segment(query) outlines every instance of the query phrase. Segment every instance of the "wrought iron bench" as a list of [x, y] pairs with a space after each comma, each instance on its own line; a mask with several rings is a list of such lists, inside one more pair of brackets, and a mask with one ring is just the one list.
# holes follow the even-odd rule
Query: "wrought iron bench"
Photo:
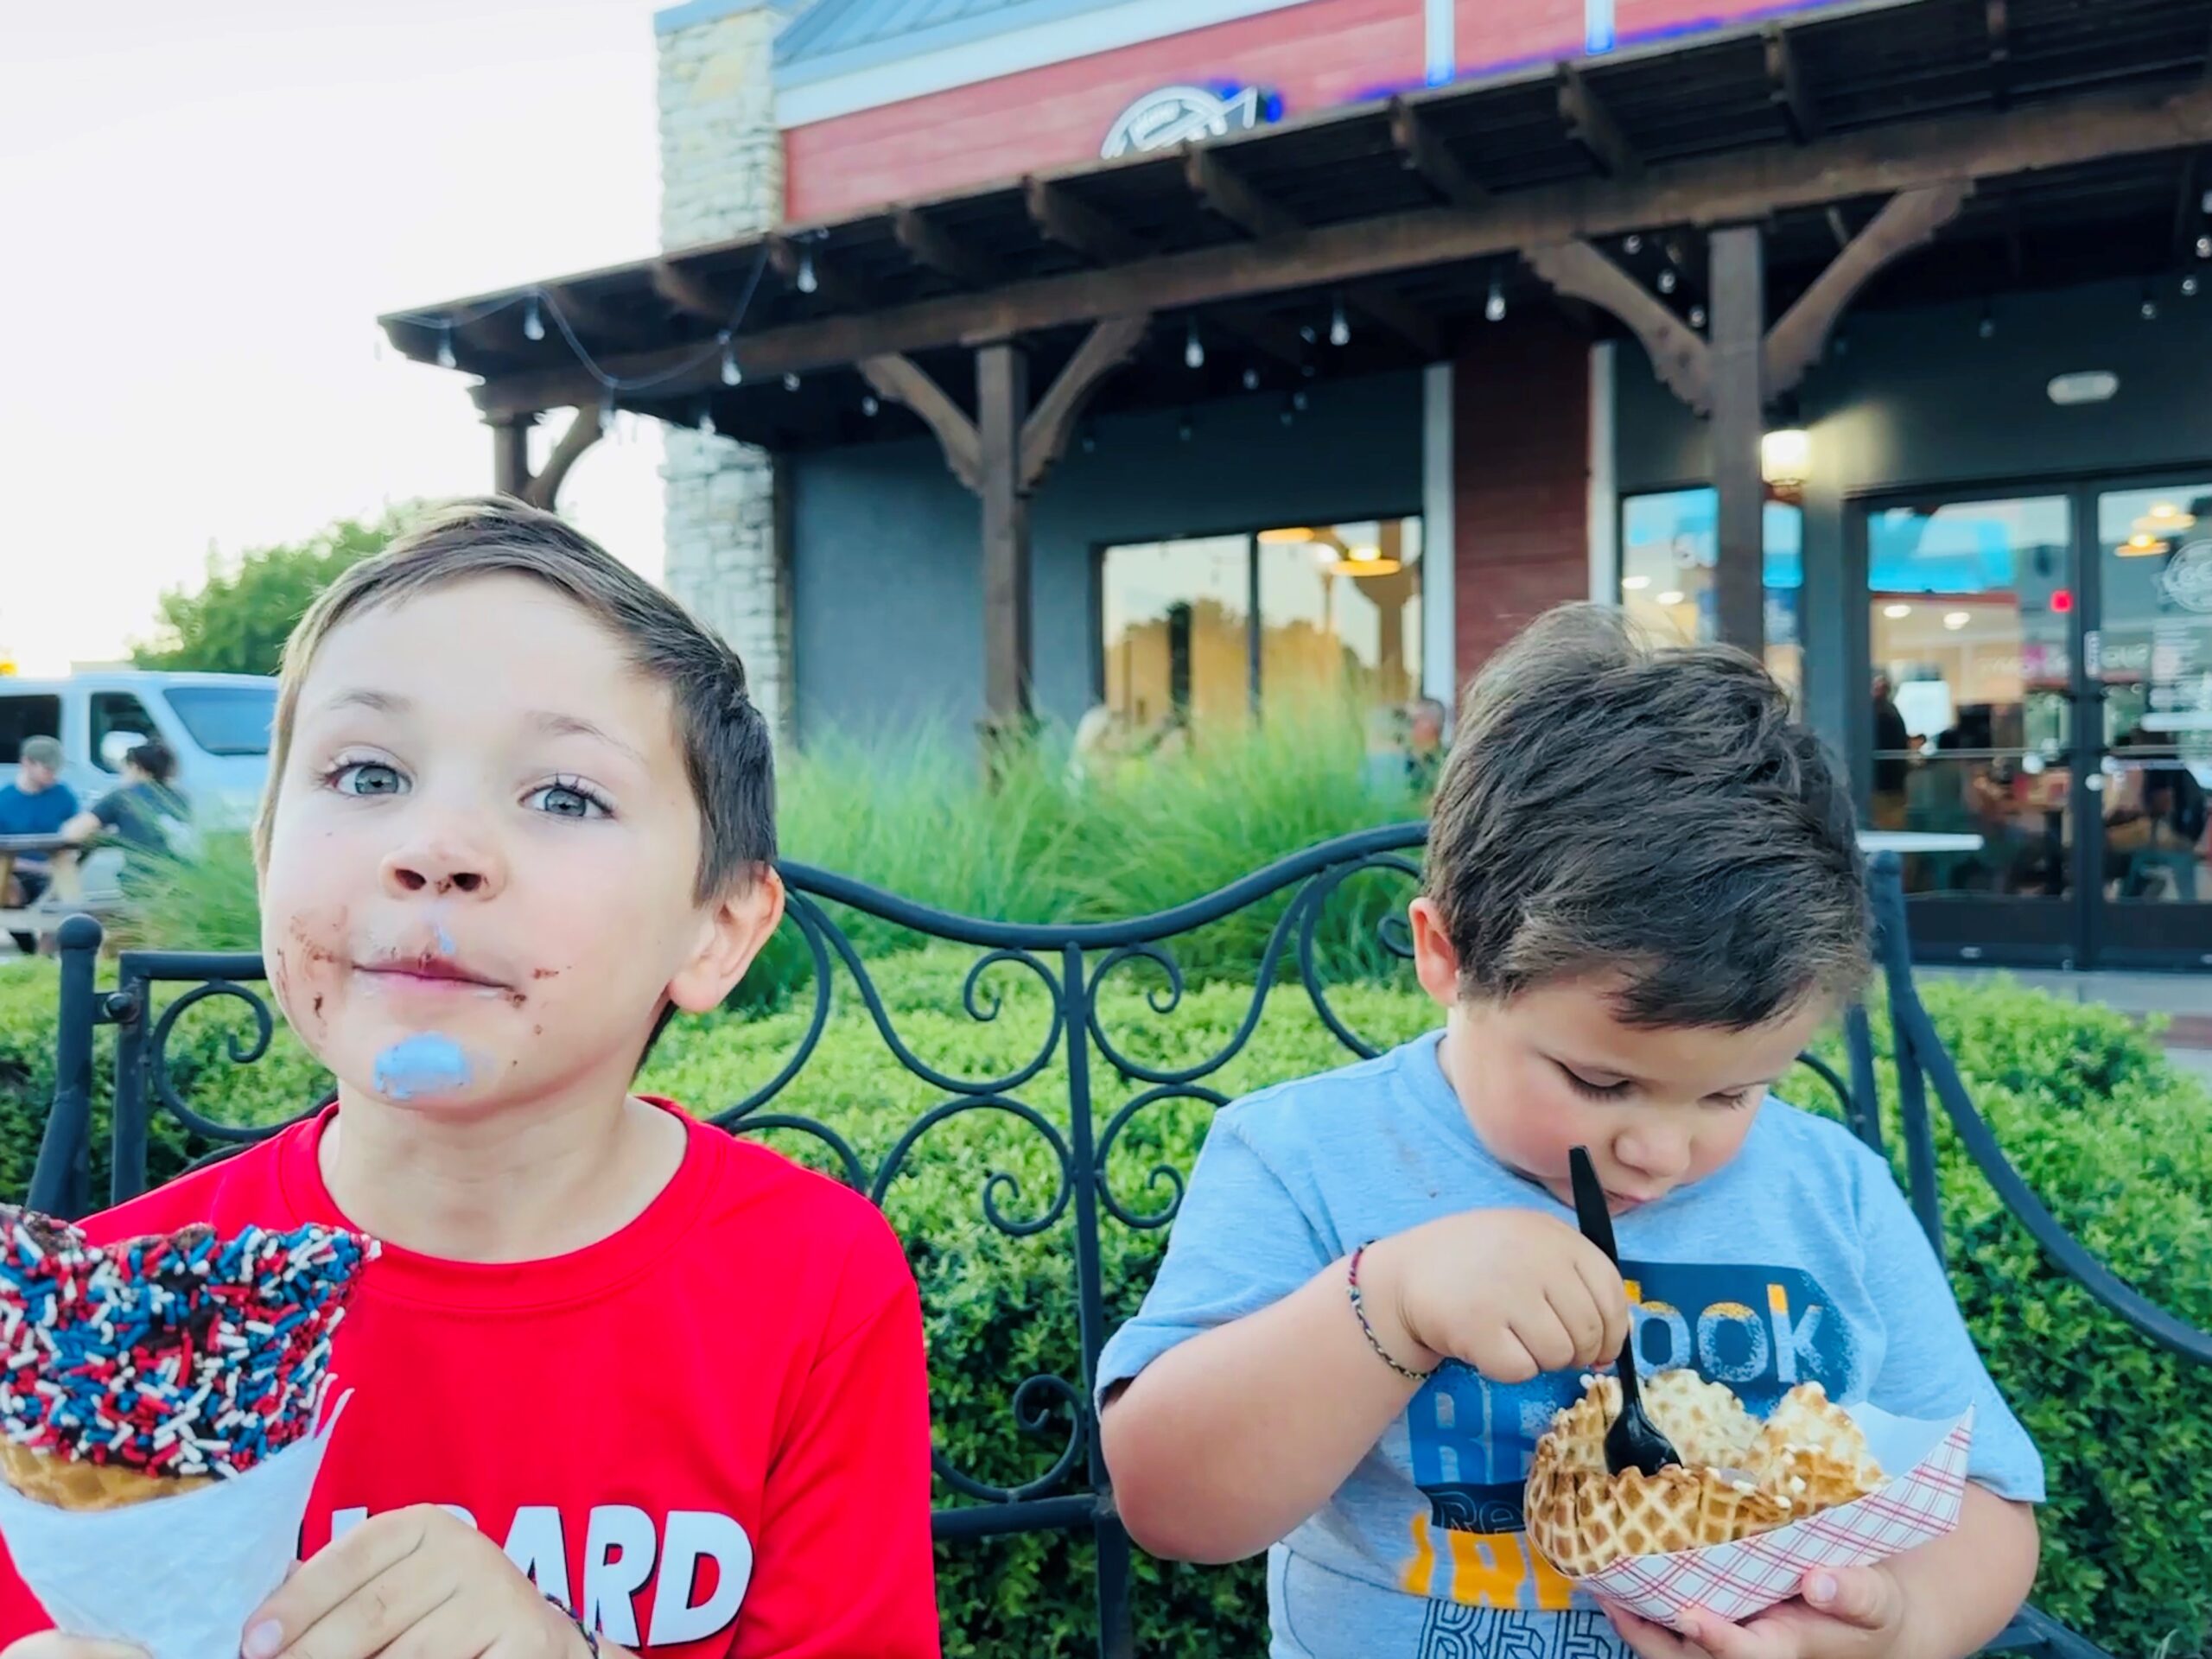
[[[1292, 975], [1317, 1018], [1351, 1056], [1376, 1052], [1333, 1007], [1316, 954], [1324, 910], [1350, 880], [1379, 872], [1411, 883], [1426, 826], [1409, 823], [1351, 835], [1277, 862], [1208, 897], [1150, 917], [1104, 925], [1011, 925], [943, 913], [805, 865], [785, 864], [791, 914], [815, 969], [811, 1019], [794, 1051], [772, 1080], [714, 1120], [735, 1133], [793, 1131], [817, 1136], [851, 1183], [880, 1202], [922, 1135], [948, 1117], [988, 1105], [1004, 1109], [1065, 1044], [1068, 1090], [1064, 1132], [1025, 1105], [1015, 1109], [1052, 1147], [1062, 1185], [1046, 1220], [1072, 1219], [1070, 1250], [1083, 1377], [1032, 1376], [1013, 1392], [1016, 1415], [1033, 1429], [1053, 1409], [1070, 1412], [1070, 1437], [1036, 1478], [1014, 1486], [991, 1485], [935, 1454], [941, 1487], [960, 1501], [934, 1516], [940, 1541], [971, 1541], [1050, 1529], [1094, 1536], [1098, 1651], [1108, 1659], [1133, 1653], [1129, 1543], [1119, 1523], [1084, 1386], [1108, 1333], [1099, 1242], [1104, 1224], [1160, 1227], [1173, 1215], [1136, 1216], [1118, 1202], [1106, 1182], [1107, 1159], [1135, 1113], [1164, 1099], [1224, 1100], [1207, 1082], [1246, 1046], [1271, 995], [1294, 995]], [[267, 1051], [274, 1028], [258, 955], [124, 951], [114, 989], [96, 986], [100, 926], [88, 916], [63, 924], [57, 1092], [38, 1158], [29, 1202], [65, 1216], [88, 1211], [94, 1028], [117, 1027], [111, 1204], [144, 1190], [150, 1114], [161, 1110], [230, 1151], [264, 1133], [213, 1122], [178, 1096], [166, 1052], [180, 1016], [209, 997], [242, 1001], [256, 1022], [252, 1042], [232, 1041], [230, 1059], [250, 1064]], [[2143, 1336], [2198, 1363], [2212, 1364], [2212, 1338], [2141, 1297], [2071, 1237], [2012, 1167], [1972, 1101], [1917, 995], [1911, 976], [1899, 860], [1886, 852], [1874, 859], [1879, 956], [1899, 1077], [1898, 1113], [1914, 1211], [1941, 1254], [1943, 1245], [1929, 1089], [1992, 1186], [2055, 1262]], [[938, 1071], [901, 1040], [860, 952], [823, 906], [846, 906], [920, 935], [979, 950], [962, 996], [970, 1018], [993, 1019], [997, 1006], [977, 990], [986, 969], [1016, 963], [1038, 977], [1051, 994], [1051, 1027], [1033, 1060], [1004, 1077], [960, 1078]], [[1217, 1052], [1185, 1068], [1150, 1065], [1114, 1039], [1099, 1014], [1102, 982], [1138, 960], [1165, 981], [1148, 998], [1154, 1014], [1171, 1018], [1185, 995], [1185, 977], [1169, 942], [1287, 894], [1255, 969], [1254, 998], [1241, 1024]], [[841, 966], [896, 1062], [944, 1092], [944, 1101], [908, 1128], [874, 1170], [834, 1128], [776, 1106], [822, 1041]], [[1870, 1016], [1859, 1007], [1847, 1018], [1847, 1077], [1809, 1056], [1854, 1133], [1879, 1150], [1884, 1143]], [[1991, 1650], [2096, 1659], [2102, 1650], [2044, 1615], [2027, 1610]], [[1094, 1103], [1094, 1069], [1103, 1066], [1141, 1089], [1100, 1124]], [[986, 1189], [985, 1212], [1001, 1232], [1035, 1232], [1041, 1224], [1001, 1216]], [[1402, 919], [1381, 925], [1386, 949], [1407, 954]], [[188, 987], [156, 1009], [156, 986]]]

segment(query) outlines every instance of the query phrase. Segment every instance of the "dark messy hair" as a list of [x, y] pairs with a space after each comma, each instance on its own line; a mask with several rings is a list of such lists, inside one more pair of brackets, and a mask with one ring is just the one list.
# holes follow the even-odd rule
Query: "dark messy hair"
[[1545, 982], [1602, 970], [1621, 974], [1620, 1017], [1642, 1027], [1747, 1030], [1816, 1000], [1847, 999], [1868, 974], [1870, 912], [1853, 802], [1817, 738], [1792, 717], [1784, 691], [1749, 654], [1720, 646], [1652, 648], [1611, 609], [1578, 604], [1545, 614], [1492, 659], [1470, 688], [1435, 800], [1425, 882], [1460, 963], [1462, 995], [1502, 1000]]
[[302, 682], [317, 651], [332, 631], [349, 616], [462, 581], [495, 575], [520, 575], [554, 589], [589, 613], [617, 639], [637, 671], [667, 689], [674, 706], [675, 734], [701, 819], [702, 845], [694, 895], [702, 903], [719, 898], [759, 874], [776, 856], [772, 749], [766, 720], [750, 699], [742, 660], [677, 602], [555, 515], [503, 497], [453, 501], [416, 524], [379, 555], [349, 568], [319, 596], [287, 640], [283, 655], [267, 782], [253, 838], [257, 860], [264, 868]]

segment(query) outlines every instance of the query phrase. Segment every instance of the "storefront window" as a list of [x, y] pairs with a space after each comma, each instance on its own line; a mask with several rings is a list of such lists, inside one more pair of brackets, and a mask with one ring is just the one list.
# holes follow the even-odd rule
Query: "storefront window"
[[[1708, 487], [1630, 496], [1623, 502], [1622, 601], [1628, 614], [1662, 638], [1672, 637], [1685, 643], [1708, 642], [1716, 638], [1717, 491]], [[1802, 688], [1802, 510], [1793, 503], [1770, 499], [1765, 504], [1764, 522], [1766, 662], [1770, 671], [1796, 696]]]
[[2068, 891], [2075, 832], [2070, 800], [2072, 511], [2064, 496], [1892, 506], [1871, 512], [1866, 519], [1872, 656], [1872, 820], [1877, 829], [1980, 836], [1981, 848], [1909, 860], [1907, 882], [1916, 892], [2057, 898]]
[[1346, 699], [1370, 709], [1401, 707], [1418, 694], [1421, 681], [1421, 521], [1407, 518], [1320, 526], [1278, 526], [1250, 534], [1107, 547], [1101, 568], [1104, 703], [1131, 730], [1141, 733], [1186, 724], [1198, 728], [1240, 727], [1256, 711], [1314, 699]]

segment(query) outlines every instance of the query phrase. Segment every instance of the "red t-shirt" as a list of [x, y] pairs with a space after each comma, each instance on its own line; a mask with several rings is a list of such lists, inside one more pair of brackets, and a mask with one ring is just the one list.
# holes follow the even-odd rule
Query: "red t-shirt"
[[[351, 1393], [305, 1519], [303, 1556], [367, 1516], [426, 1502], [457, 1507], [524, 1569], [621, 1645], [678, 1659], [934, 1659], [940, 1653], [930, 1530], [930, 1424], [919, 1299], [898, 1240], [873, 1205], [757, 1144], [694, 1122], [677, 1175], [638, 1220], [599, 1243], [557, 1259], [505, 1266], [450, 1262], [390, 1247], [368, 1269], [334, 1344], [335, 1388]], [[207, 1222], [218, 1230], [345, 1223], [321, 1179], [316, 1147], [334, 1109], [249, 1151], [93, 1219], [86, 1229], [97, 1242]], [[0, 1551], [0, 1643], [51, 1627]]]

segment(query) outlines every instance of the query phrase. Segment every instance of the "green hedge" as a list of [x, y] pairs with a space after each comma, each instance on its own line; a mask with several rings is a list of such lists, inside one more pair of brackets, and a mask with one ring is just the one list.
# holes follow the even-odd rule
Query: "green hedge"
[[[2049, 1267], [1946, 1135], [1941, 1148], [1955, 1283], [1993, 1371], [2043, 1447], [2053, 1477], [2038, 1603], [2115, 1651], [2189, 1650], [2206, 1638], [2201, 1564], [2212, 1556], [2212, 1429], [2199, 1402], [2208, 1379], [2151, 1349]], [[2168, 1067], [2155, 1044], [2120, 1017], [1999, 985], [1929, 987], [1929, 1003], [2001, 1140], [2056, 1213], [2120, 1271], [2198, 1325], [2212, 1325], [2212, 1154], [2204, 1090]], [[1047, 1469], [1066, 1434], [1065, 1413], [1035, 1433], [1017, 1424], [1011, 1394], [1031, 1375], [1077, 1375], [1070, 1211], [1038, 1236], [1007, 1236], [983, 1219], [987, 1191], [1010, 1219], [1047, 1214], [1059, 1197], [1058, 1157], [1042, 1135], [1003, 1112], [984, 1109], [941, 1122], [913, 1147], [886, 1198], [925, 1291], [939, 1443], [957, 1465], [980, 1478], [1012, 1484]], [[1093, 1650], [1088, 1548], [1065, 1536], [1030, 1536], [939, 1550], [948, 1654], [1083, 1655]], [[997, 1019], [979, 1023], [957, 1010], [966, 953], [927, 952], [878, 963], [878, 982], [900, 1036], [929, 1063], [959, 1074], [1007, 1071], [1034, 1053], [1046, 1030], [1046, 1000], [1019, 965], [995, 968], [985, 984], [1004, 995]], [[872, 1170], [941, 1093], [892, 1062], [855, 997], [842, 996], [824, 1042], [776, 1108], [818, 1118], [848, 1138]], [[1264, 1597], [1258, 1569], [1198, 1570], [1140, 1560], [1135, 1599], [1141, 1652], [1183, 1657], [1263, 1650]], [[772, 1076], [804, 1028], [804, 1009], [677, 1025], [655, 1055], [644, 1084], [705, 1111], [727, 1106]], [[0, 976], [0, 1175], [21, 1190], [50, 1079], [52, 974], [29, 965]], [[180, 1082], [222, 1096], [226, 1120], [266, 1122], [314, 1099], [324, 1080], [284, 1033], [260, 1064], [224, 1074], [220, 1004], [188, 1014], [178, 1045]], [[1227, 1041], [1249, 1005], [1249, 989], [1220, 985], [1193, 991], [1166, 1016], [1146, 1007], [1147, 969], [1135, 965], [1109, 982], [1103, 1023], [1133, 1056], [1185, 1064]], [[1173, 1192], [1157, 1168], [1187, 1168], [1209, 1112], [1203, 1103], [1167, 1100], [1138, 1113], [1113, 1147], [1107, 1185], [1125, 1208], [1156, 1211]], [[1251, 1045], [1211, 1084], [1229, 1094], [1337, 1063], [1342, 1055], [1295, 987], [1277, 989]], [[1164, 1235], [1108, 1222], [1101, 1243], [1110, 1321], [1133, 1312], [1153, 1271]], [[1429, 1006], [1406, 991], [1359, 986], [1336, 999], [1348, 1020], [1379, 1042], [1410, 1035], [1429, 1023]], [[1015, 1093], [1065, 1135], [1065, 1071], [1059, 1059]], [[1137, 1090], [1096, 1064], [1099, 1128]], [[777, 1131], [776, 1143], [817, 1165], [833, 1161], [817, 1141]], [[188, 1148], [172, 1135], [157, 1148], [158, 1168], [168, 1170]], [[1797, 1098], [1823, 1107], [1826, 1091], [1802, 1078]]]

